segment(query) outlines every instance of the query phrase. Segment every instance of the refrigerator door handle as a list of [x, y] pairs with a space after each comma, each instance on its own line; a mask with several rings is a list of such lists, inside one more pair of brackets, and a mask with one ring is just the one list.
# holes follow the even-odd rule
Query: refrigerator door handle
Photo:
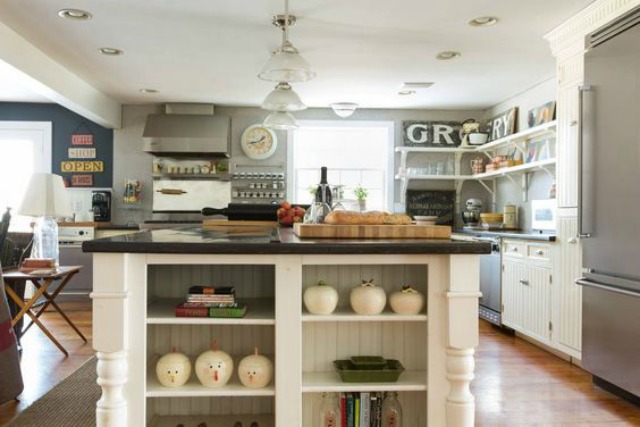
[[601, 284], [584, 277], [583, 277], [576, 280], [576, 284], [581, 286], [595, 288], [597, 289], [633, 297], [640, 298], [640, 292], [636, 292], [616, 287]]
[[594, 122], [594, 102], [588, 103], [588, 94], [593, 94], [593, 86], [585, 84], [579, 87], [579, 117], [580, 123], [578, 135], [578, 154], [579, 158], [578, 165], [578, 237], [582, 239], [588, 238], [593, 235], [593, 174], [594, 170], [593, 147], [593, 133], [590, 128]]

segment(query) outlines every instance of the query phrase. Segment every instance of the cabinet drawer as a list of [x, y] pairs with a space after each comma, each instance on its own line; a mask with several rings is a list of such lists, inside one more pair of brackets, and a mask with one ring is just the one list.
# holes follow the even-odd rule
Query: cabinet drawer
[[526, 246], [524, 242], [505, 241], [503, 247], [503, 257], [523, 259], [526, 252]]
[[543, 244], [527, 244], [527, 258], [529, 259], [541, 261], [550, 261], [551, 252], [550, 254], [551, 249], [549, 245]]

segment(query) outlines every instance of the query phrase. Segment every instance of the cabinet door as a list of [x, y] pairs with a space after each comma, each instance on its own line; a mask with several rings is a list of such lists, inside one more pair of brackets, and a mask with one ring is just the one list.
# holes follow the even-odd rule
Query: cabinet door
[[578, 183], [579, 125], [579, 93], [578, 84], [562, 87], [558, 93], [557, 115], [558, 119], [556, 180], [558, 208], [576, 207], [578, 196]]
[[524, 279], [525, 273], [524, 265], [520, 262], [516, 262], [508, 260], [503, 260], [502, 285], [502, 301], [503, 307], [502, 318], [502, 322], [507, 326], [520, 331], [523, 329], [523, 317], [524, 299], [523, 286], [520, 281]]
[[576, 216], [566, 217], [558, 216], [558, 239], [556, 244], [557, 252], [554, 277], [552, 309], [554, 314], [554, 320], [553, 341], [568, 348], [560, 348], [576, 357], [580, 357], [581, 345], [582, 315], [582, 288], [574, 282], [581, 274], [581, 247], [577, 235], [577, 220]]
[[549, 342], [550, 336], [550, 293], [551, 273], [551, 269], [534, 266], [527, 266], [526, 269], [525, 279], [521, 282], [524, 302], [523, 303], [523, 332], [532, 337], [543, 342]]

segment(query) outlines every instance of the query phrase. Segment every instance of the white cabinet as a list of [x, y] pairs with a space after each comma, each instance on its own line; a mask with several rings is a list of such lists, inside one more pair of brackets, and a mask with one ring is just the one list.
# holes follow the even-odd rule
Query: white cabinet
[[546, 344], [551, 342], [551, 318], [550, 313], [551, 291], [551, 263], [550, 258], [552, 250], [551, 244], [538, 242], [519, 241], [504, 239], [503, 244], [503, 266], [502, 281], [503, 323], [521, 333]]

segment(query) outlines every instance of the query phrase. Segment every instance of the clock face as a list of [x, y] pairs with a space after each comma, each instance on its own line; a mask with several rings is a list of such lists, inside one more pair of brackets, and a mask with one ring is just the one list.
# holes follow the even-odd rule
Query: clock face
[[266, 159], [274, 154], [277, 146], [277, 139], [275, 133], [271, 130], [260, 125], [252, 125], [244, 131], [241, 140], [241, 145], [243, 150], [247, 156], [253, 159]]

